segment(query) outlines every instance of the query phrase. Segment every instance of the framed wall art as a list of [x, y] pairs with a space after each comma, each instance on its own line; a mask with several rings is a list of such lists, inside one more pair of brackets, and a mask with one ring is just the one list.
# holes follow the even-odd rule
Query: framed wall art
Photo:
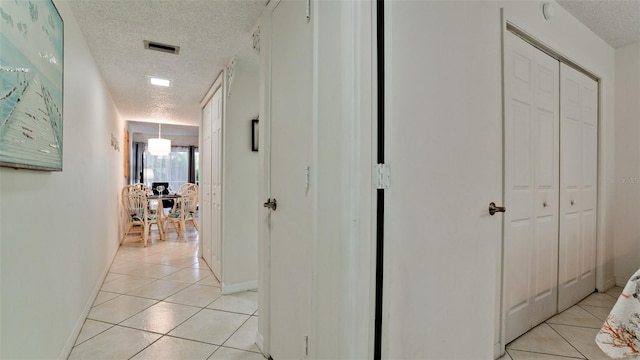
[[0, 86], [0, 166], [52, 171], [62, 171], [63, 153], [63, 69], [64, 27], [62, 18], [51, 0], [39, 1], [14, 0], [0, 2]]

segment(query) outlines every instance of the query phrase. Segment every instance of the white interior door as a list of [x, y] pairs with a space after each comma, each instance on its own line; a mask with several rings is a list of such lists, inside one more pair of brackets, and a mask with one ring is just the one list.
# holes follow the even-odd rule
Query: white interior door
[[306, 1], [281, 1], [272, 12], [271, 64], [270, 169], [270, 197], [277, 200], [277, 209], [270, 214], [270, 263], [271, 267], [270, 290], [270, 355], [276, 360], [305, 358], [305, 337], [309, 335], [311, 307], [310, 303], [312, 258], [311, 251], [312, 224], [311, 219], [312, 193], [306, 181], [306, 169], [311, 163], [312, 136], [312, 95], [313, 71], [312, 22], [306, 20]]
[[211, 101], [209, 101], [202, 111], [202, 123], [201, 127], [202, 147], [200, 150], [200, 156], [201, 162], [199, 178], [200, 204], [200, 224], [199, 239], [202, 245], [202, 255], [206, 263], [211, 267], [212, 265], [212, 244], [211, 240], [212, 229], [210, 220], [212, 215], [211, 200], [211, 121]]
[[557, 291], [559, 185], [559, 62], [511, 33], [506, 31], [505, 38], [504, 84], [505, 88], [504, 169], [505, 205], [508, 210], [504, 216], [504, 239], [503, 294], [506, 323], [506, 342], [509, 342], [556, 313]]
[[561, 311], [571, 306], [594, 291], [595, 285], [596, 235], [597, 169], [597, 83], [589, 77], [562, 63], [560, 73], [561, 77], [560, 84], [562, 90], [561, 103], [561, 183], [560, 202], [559, 291], [558, 306]]
[[211, 180], [211, 228], [211, 247], [212, 269], [217, 278], [221, 281], [223, 281], [221, 272], [222, 268], [222, 188], [222, 143], [223, 139], [222, 118], [222, 87], [216, 91], [211, 100]]

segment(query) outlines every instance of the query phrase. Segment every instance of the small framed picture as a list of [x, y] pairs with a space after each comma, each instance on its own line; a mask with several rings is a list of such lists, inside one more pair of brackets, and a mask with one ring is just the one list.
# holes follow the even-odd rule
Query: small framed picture
[[251, 120], [251, 150], [254, 152], [258, 152], [258, 145], [259, 147], [258, 141], [259, 131], [258, 124], [259, 120], [258, 119], [255, 119]]

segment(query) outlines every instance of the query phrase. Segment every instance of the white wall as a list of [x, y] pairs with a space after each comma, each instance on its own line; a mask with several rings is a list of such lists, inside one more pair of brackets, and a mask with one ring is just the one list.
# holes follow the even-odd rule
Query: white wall
[[500, 215], [493, 217], [486, 211], [491, 200], [502, 205], [501, 166], [502, 135], [501, 102], [500, 12], [496, 2], [464, 2], [444, 1], [422, 2], [389, 2], [384, 16], [390, 20], [386, 25], [386, 158], [391, 170], [391, 186], [385, 195], [385, 281], [383, 324], [383, 358], [396, 359], [489, 359], [494, 353], [494, 325], [497, 282], [495, 276], [500, 264], [497, 249], [500, 243], [501, 225]]
[[[468, 221], [449, 227], [448, 218], [439, 221], [443, 211], [461, 219], [470, 219], [469, 211], [487, 212], [485, 206], [469, 209], [467, 194], [474, 195], [473, 188], [491, 179], [502, 189], [501, 172], [493, 173], [495, 161], [501, 161], [502, 118], [501, 69], [501, 7], [507, 19], [538, 40], [600, 77], [598, 269], [597, 287], [602, 290], [613, 284], [613, 185], [605, 180], [614, 173], [614, 50], [560, 7], [556, 5], [556, 16], [548, 21], [543, 18], [540, 1], [392, 2], [390, 14], [397, 23], [413, 26], [395, 37], [397, 47], [410, 50], [389, 53], [388, 61], [397, 62], [398, 73], [388, 75], [388, 86], [400, 77], [420, 89], [413, 93], [402, 94], [400, 89], [387, 87], [389, 98], [396, 102], [388, 106], [389, 156], [391, 168], [391, 186], [388, 204], [402, 200], [395, 213], [388, 211], [386, 239], [390, 255], [402, 247], [412, 246], [414, 250], [394, 263], [385, 263], [392, 275], [386, 280], [391, 288], [384, 317], [396, 326], [384, 329], [389, 333], [386, 353], [392, 358], [488, 358], [499, 349], [499, 331], [492, 331], [500, 321], [500, 238], [482, 238], [482, 233], [468, 232]], [[495, 150], [492, 157], [481, 158], [481, 154], [469, 152], [476, 143], [486, 143], [486, 148]], [[486, 201], [502, 202], [492, 185], [486, 188]], [[399, 178], [399, 167], [411, 169], [406, 177]], [[462, 163], [466, 158], [467, 166], [452, 168], [451, 163]], [[478, 283], [490, 289], [474, 292]], [[495, 261], [495, 266], [488, 268], [486, 258]], [[481, 230], [480, 219], [476, 225]]]
[[[64, 103], [63, 126], [64, 155], [62, 172], [45, 172], [0, 168], [0, 295], [1, 307], [0, 358], [7, 359], [27, 358], [34, 359], [66, 358], [74, 342], [97, 291], [118, 247], [119, 190], [124, 181], [123, 172], [123, 131], [125, 124], [120, 118], [70, 10], [64, 1], [54, 1], [64, 21], [65, 39]], [[112, 132], [120, 141], [120, 152], [110, 146]]]
[[223, 151], [223, 203], [222, 286], [223, 292], [232, 291], [236, 288], [244, 290], [257, 287], [257, 276], [258, 260], [257, 256], [258, 220], [258, 213], [261, 203], [258, 197], [258, 152], [251, 152], [251, 120], [257, 118], [259, 111], [259, 76], [257, 56], [255, 60], [239, 58], [235, 66], [230, 96], [224, 93], [225, 111], [223, 118], [223, 132], [224, 136]]
[[614, 270], [616, 282], [619, 286], [624, 286], [631, 275], [640, 268], [640, 221], [638, 221], [640, 212], [640, 141], [640, 82], [640, 43], [635, 43], [615, 50], [615, 101], [616, 133], [615, 140], [616, 170], [615, 175], [606, 180], [616, 184], [616, 199], [614, 235]]

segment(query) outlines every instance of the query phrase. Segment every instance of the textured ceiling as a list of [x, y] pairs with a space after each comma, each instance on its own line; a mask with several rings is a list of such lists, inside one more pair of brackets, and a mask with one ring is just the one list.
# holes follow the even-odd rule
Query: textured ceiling
[[[219, 73], [235, 54], [241, 61], [257, 65], [258, 58], [252, 49], [251, 32], [268, 0], [69, 0], [68, 2], [96, 60], [121, 115], [126, 120], [142, 122], [158, 122], [196, 126], [199, 122], [199, 102]], [[640, 0], [558, 0], [559, 4], [612, 46], [617, 47], [640, 41]], [[179, 46], [181, 54], [175, 55], [143, 49], [144, 40]], [[172, 88], [160, 88], [148, 84], [148, 76], [156, 76], [170, 79], [174, 82]]]
[[558, 0], [559, 5], [561, 6], [614, 48], [623, 46], [640, 41], [640, 0]]
[[[70, 0], [69, 4], [110, 91], [118, 111], [125, 120], [161, 122], [197, 126], [199, 122], [199, 103], [219, 73], [236, 54], [240, 60], [257, 65], [258, 57], [252, 48], [251, 32], [266, 4], [266, 0], [135, 0], [108, 0], [92, 1]], [[146, 50], [143, 45], [144, 40], [179, 46], [179, 55]], [[172, 80], [172, 88], [155, 87], [148, 83], [148, 76], [155, 76]]]

